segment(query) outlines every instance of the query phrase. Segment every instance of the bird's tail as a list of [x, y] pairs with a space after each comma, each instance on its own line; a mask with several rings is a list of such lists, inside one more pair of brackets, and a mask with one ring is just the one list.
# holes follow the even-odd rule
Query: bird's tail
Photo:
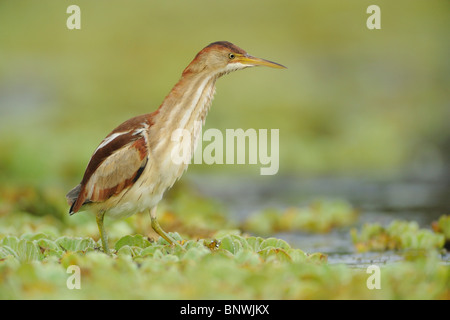
[[75, 203], [80, 193], [81, 188], [81, 184], [79, 184], [67, 193], [66, 197], [67, 201], [70, 206], [69, 214], [71, 215], [74, 214], [73, 209]]

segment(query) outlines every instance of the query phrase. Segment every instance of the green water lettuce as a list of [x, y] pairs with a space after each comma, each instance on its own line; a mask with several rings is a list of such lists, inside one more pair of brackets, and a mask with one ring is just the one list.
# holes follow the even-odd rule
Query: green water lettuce
[[373, 251], [396, 250], [411, 249], [439, 249], [444, 246], [445, 238], [443, 234], [436, 233], [427, 229], [420, 229], [418, 223], [414, 221], [410, 221], [412, 222], [395, 220], [386, 227], [382, 227], [379, 223], [369, 224], [364, 224], [360, 232], [355, 229], [351, 229], [352, 240], [358, 252]]
[[302, 207], [291, 207], [281, 212], [274, 209], [256, 213], [252, 215], [244, 222], [242, 226], [244, 230], [262, 235], [267, 235], [279, 232], [292, 232], [296, 231], [317, 232], [323, 233], [328, 232], [334, 228], [349, 226], [357, 220], [358, 214], [357, 210], [346, 201], [338, 199], [322, 199], [311, 202], [308, 206]]

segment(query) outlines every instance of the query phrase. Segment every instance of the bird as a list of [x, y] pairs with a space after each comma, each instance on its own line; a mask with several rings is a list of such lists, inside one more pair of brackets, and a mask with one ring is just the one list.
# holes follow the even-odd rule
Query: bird
[[[181, 77], [157, 109], [151, 113], [136, 116], [120, 124], [105, 137], [95, 150], [89, 161], [80, 183], [67, 193], [66, 198], [70, 207], [69, 214], [72, 215], [80, 211], [91, 211], [95, 214], [104, 253], [110, 254], [107, 235], [104, 224], [104, 217], [125, 218], [140, 212], [149, 212], [153, 230], [170, 244], [181, 246], [162, 229], [157, 220], [156, 209], [165, 192], [180, 178], [189, 165], [185, 162], [173, 161], [172, 150], [177, 147], [171, 136], [175, 129], [183, 129], [190, 133], [193, 140], [192, 146], [198, 138], [199, 126], [203, 126], [215, 93], [216, 80], [222, 76], [234, 71], [257, 66], [264, 66], [282, 69], [287, 67], [274, 62], [252, 56], [239, 47], [227, 41], [217, 41], [206, 46], [200, 51], [183, 71]], [[193, 149], [190, 155], [192, 159]]]

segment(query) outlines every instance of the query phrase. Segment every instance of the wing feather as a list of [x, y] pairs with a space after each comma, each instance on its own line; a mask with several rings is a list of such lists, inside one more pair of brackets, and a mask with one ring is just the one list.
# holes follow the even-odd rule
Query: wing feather
[[[142, 173], [148, 161], [148, 149], [146, 133], [142, 128], [133, 128], [127, 131], [121, 132], [114, 131], [105, 138], [94, 153], [87, 167], [82, 181], [79, 186], [70, 191], [67, 197], [71, 206], [70, 213], [72, 214], [78, 211], [84, 204], [92, 202], [102, 202], [130, 187], [139, 177]], [[77, 195], [73, 194], [78, 191]]]

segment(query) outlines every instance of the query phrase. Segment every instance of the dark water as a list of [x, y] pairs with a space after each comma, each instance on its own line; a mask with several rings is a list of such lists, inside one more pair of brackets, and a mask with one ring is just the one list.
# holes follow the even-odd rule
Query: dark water
[[[392, 221], [398, 219], [417, 222], [421, 228], [430, 228], [432, 222], [437, 220], [441, 215], [450, 213], [450, 179], [428, 180], [410, 179], [388, 180], [362, 179], [337, 177], [317, 178], [310, 179], [301, 177], [250, 177], [189, 175], [190, 182], [204, 195], [216, 199], [226, 207], [235, 221], [242, 221], [251, 214], [266, 208], [277, 208], [282, 209], [292, 206], [303, 206], [313, 199], [322, 198], [338, 198], [347, 200], [360, 211], [359, 219], [353, 227], [360, 229], [363, 224], [377, 222], [383, 225], [387, 225]], [[355, 252], [350, 236], [349, 227], [341, 230], [335, 230], [326, 234], [318, 234], [298, 232], [292, 233], [280, 233], [272, 235], [283, 239], [291, 245], [310, 253], [315, 252], [327, 253], [329, 263], [343, 263], [353, 266], [362, 266], [374, 263], [381, 264], [392, 263], [403, 259], [401, 255], [395, 252], [376, 252], [360, 254]], [[449, 263], [450, 257], [448, 253], [442, 258], [445, 263]]]

